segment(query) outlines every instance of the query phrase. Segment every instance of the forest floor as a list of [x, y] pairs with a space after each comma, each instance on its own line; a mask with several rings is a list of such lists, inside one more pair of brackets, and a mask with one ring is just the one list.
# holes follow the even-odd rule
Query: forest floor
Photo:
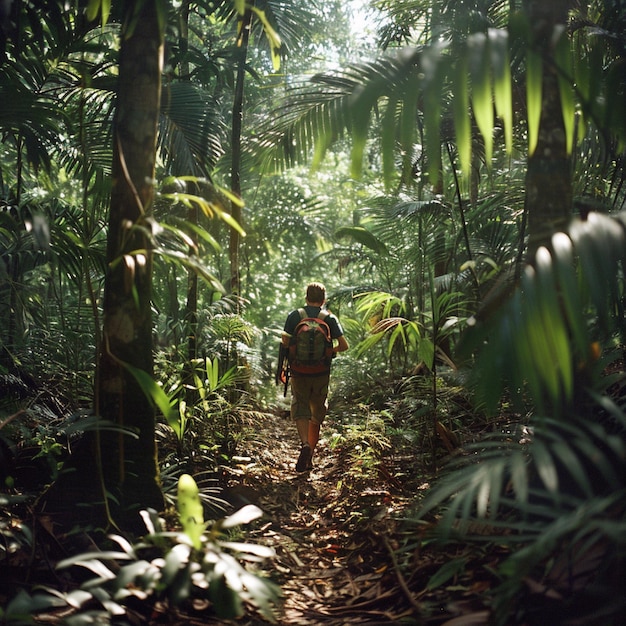
[[[381, 416], [359, 406], [334, 407], [322, 428], [322, 437], [313, 458], [313, 469], [300, 474], [294, 470], [300, 446], [295, 428], [284, 405], [273, 413], [256, 413], [256, 422], [248, 424], [231, 461], [222, 467], [220, 499], [229, 504], [222, 514], [232, 513], [248, 503], [258, 506], [264, 514], [244, 530], [241, 540], [273, 548], [275, 555], [257, 566], [282, 589], [282, 600], [274, 610], [278, 626], [417, 624], [427, 626], [467, 626], [488, 623], [487, 596], [497, 582], [494, 572], [505, 550], [492, 544], [481, 548], [466, 543], [437, 545], [429, 534], [435, 520], [418, 521], [414, 510], [436, 476], [431, 459], [438, 456], [440, 468], [450, 449], [449, 442], [435, 451], [430, 436], [417, 443], [406, 436], [410, 428], [388, 428]], [[10, 539], [13, 528], [38, 528], [38, 543], [47, 540], [51, 545], [43, 549], [44, 557], [35, 556], [28, 544], [8, 551], [7, 566], [15, 583], [27, 579], [31, 586], [38, 583], [37, 572], [53, 573], [56, 550], [63, 543], [62, 559], [77, 553], [76, 537], [71, 534], [60, 536], [28, 508], [25, 517], [9, 516], [2, 536]], [[131, 612], [124, 624], [157, 624], [205, 626], [221, 625], [254, 626], [270, 623], [252, 608], [238, 620], [215, 619], [205, 609], [194, 612]], [[34, 623], [64, 624], [62, 611], [38, 615]], [[4, 623], [1, 609], [12, 596], [0, 586], [0, 623]]]
[[[338, 437], [334, 431], [336, 424], [331, 414], [322, 428], [322, 437], [313, 459], [313, 470], [297, 474], [295, 467], [299, 446], [294, 424], [285, 416], [268, 415], [258, 427], [258, 438], [249, 443], [249, 454], [237, 457], [241, 461], [229, 470], [228, 486], [223, 495], [236, 505], [256, 504], [265, 514], [247, 539], [273, 548], [276, 555], [268, 565], [268, 572], [282, 588], [283, 601], [277, 612], [279, 624], [300, 626], [398, 623], [460, 626], [488, 623], [483, 595], [494, 583], [493, 567], [498, 559], [497, 549], [487, 557], [466, 546], [448, 546], [445, 551], [436, 548], [425, 538], [431, 524], [416, 521], [412, 510], [419, 498], [415, 496], [429, 489], [429, 477], [424, 471], [419, 452], [408, 447], [383, 446], [372, 454], [372, 440]], [[265, 622], [253, 620], [242, 623], [251, 625]]]

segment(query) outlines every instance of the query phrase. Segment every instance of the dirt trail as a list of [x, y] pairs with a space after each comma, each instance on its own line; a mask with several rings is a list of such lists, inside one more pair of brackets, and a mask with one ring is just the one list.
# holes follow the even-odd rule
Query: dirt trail
[[294, 425], [285, 417], [269, 416], [261, 426], [259, 441], [251, 443], [250, 459], [233, 468], [227, 495], [236, 506], [250, 502], [259, 506], [266, 515], [249, 539], [273, 547], [277, 553], [270, 569], [285, 594], [278, 624], [305, 626], [320, 624], [366, 624], [417, 623], [417, 605], [403, 578], [393, 553], [397, 528], [396, 516], [409, 502], [391, 468], [382, 464], [372, 472], [360, 472], [358, 461], [347, 447], [331, 449], [326, 438], [332, 431], [332, 419], [323, 427], [322, 438], [313, 460], [313, 471], [300, 474], [294, 472], [298, 446]]

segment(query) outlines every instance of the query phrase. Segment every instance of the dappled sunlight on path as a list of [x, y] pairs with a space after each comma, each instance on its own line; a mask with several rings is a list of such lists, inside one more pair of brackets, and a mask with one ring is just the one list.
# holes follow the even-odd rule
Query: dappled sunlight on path
[[416, 610], [398, 582], [402, 575], [394, 563], [392, 555], [397, 514], [409, 504], [409, 499], [379, 472], [363, 473], [348, 449], [339, 447], [332, 450], [324, 436], [315, 452], [313, 471], [300, 474], [294, 472], [298, 448], [294, 426], [285, 417], [269, 416], [261, 426], [257, 441], [250, 442], [249, 462], [233, 468], [228, 495], [239, 504], [251, 502], [259, 506], [266, 514], [249, 539], [273, 547], [277, 554], [267, 571], [279, 582], [284, 594], [284, 603], [280, 611], [279, 623], [300, 625], [329, 624], [386, 624], [402, 621], [413, 623]]

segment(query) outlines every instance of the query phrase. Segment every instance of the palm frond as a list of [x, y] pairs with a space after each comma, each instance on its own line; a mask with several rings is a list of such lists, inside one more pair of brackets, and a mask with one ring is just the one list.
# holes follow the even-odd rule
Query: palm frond
[[223, 152], [222, 144], [225, 132], [218, 103], [215, 98], [187, 81], [170, 84], [164, 91], [161, 110], [161, 123], [158, 141], [158, 146], [163, 156], [168, 173], [176, 175], [185, 174], [208, 177]]
[[[462, 354], [471, 345], [476, 354], [474, 369], [479, 397], [491, 410], [507, 392], [520, 398], [526, 392], [536, 409], [526, 424], [517, 424], [466, 448], [466, 454], [452, 462], [424, 501], [416, 516], [421, 517], [437, 509], [442, 518], [435, 532], [444, 539], [463, 537], [509, 544], [513, 551], [500, 570], [503, 581], [495, 593], [495, 623], [504, 625], [525, 581], [534, 576], [541, 576], [542, 583], [568, 599], [579, 590], [577, 574], [565, 580], [562, 575], [565, 561], [572, 572], [580, 572], [587, 584], [609, 585], [609, 595], [615, 593], [603, 563], [617, 569], [624, 566], [622, 535], [626, 529], [626, 415], [622, 398], [623, 368], [616, 364], [617, 376], [605, 376], [612, 360], [622, 358], [621, 351], [600, 359], [599, 348], [601, 341], [609, 350], [624, 334], [620, 295], [623, 291], [623, 266], [626, 254], [625, 217], [591, 214], [587, 220], [575, 220], [567, 232], [554, 235], [550, 251], [540, 248], [533, 266], [526, 269], [516, 293], [487, 325], [479, 314], [477, 324], [466, 333]], [[602, 557], [590, 566], [588, 561], [593, 553]], [[612, 605], [609, 612], [624, 609]]]
[[[595, 342], [617, 331], [623, 337], [625, 330], [621, 315], [622, 305], [619, 295], [622, 289], [623, 276], [621, 270], [626, 254], [626, 238], [623, 225], [624, 217], [615, 218], [591, 213], [587, 220], [574, 220], [567, 234], [558, 232], [552, 239], [552, 250], [540, 249], [535, 265], [526, 268], [520, 287], [512, 298], [489, 324], [479, 323], [466, 332], [463, 350], [464, 355], [484, 342], [477, 359], [477, 371], [481, 372], [481, 380], [476, 382], [477, 395], [492, 412], [506, 390], [515, 395], [524, 385], [541, 412], [549, 414], [563, 414], [575, 399], [575, 391], [588, 375], [597, 379], [596, 369]], [[591, 312], [600, 324], [594, 328], [586, 322]]]
[[393, 57], [383, 57], [368, 64], [353, 64], [335, 72], [315, 75], [309, 82], [298, 84], [288, 89], [284, 105], [271, 113], [259, 129], [259, 138], [254, 150], [264, 169], [274, 171], [313, 159], [314, 163], [318, 163], [331, 143], [344, 136], [345, 131], [356, 132], [357, 150], [362, 154], [363, 141], [369, 120], [381, 94], [401, 92], [416, 72], [414, 55], [409, 53]]

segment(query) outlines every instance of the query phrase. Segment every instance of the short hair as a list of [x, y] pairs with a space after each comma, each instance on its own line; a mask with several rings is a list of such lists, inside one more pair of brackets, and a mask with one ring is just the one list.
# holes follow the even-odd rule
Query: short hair
[[314, 282], [307, 285], [306, 296], [306, 301], [316, 303], [321, 303], [325, 302], [326, 298], [326, 292], [325, 287], [322, 283]]

